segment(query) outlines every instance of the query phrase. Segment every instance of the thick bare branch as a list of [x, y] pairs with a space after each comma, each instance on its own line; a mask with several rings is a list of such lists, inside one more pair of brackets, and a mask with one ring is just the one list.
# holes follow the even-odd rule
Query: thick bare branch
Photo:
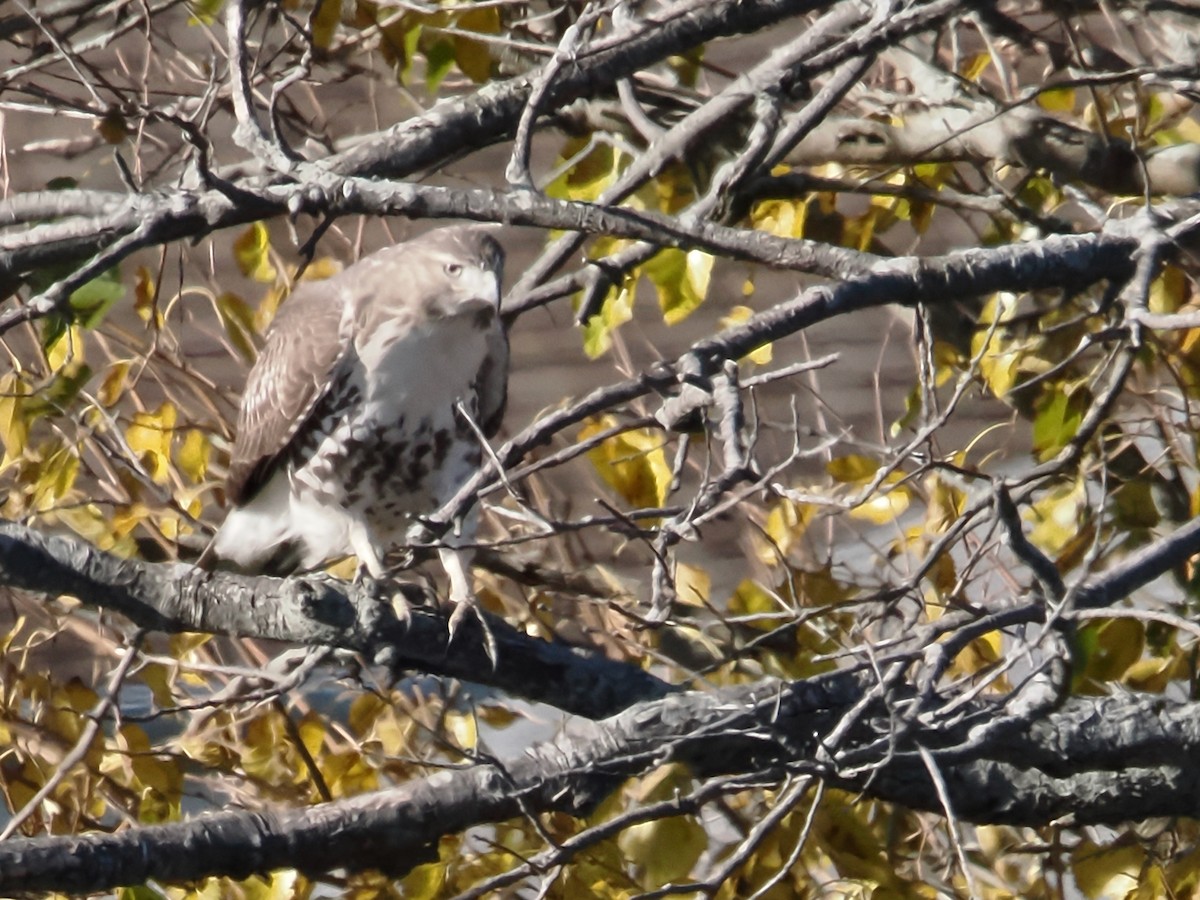
[[92, 605], [120, 613], [142, 627], [169, 632], [192, 631], [260, 637], [309, 645], [326, 645], [358, 651], [372, 659], [380, 655], [398, 671], [412, 669], [486, 684], [584, 716], [599, 717], [621, 709], [637, 698], [658, 696], [672, 689], [669, 685], [633, 666], [608, 660], [600, 654], [527, 637], [496, 617], [488, 620], [498, 646], [500, 664], [493, 669], [478, 629], [466, 624], [450, 648], [445, 619], [435, 611], [415, 608], [410, 623], [398, 622], [381, 600], [335, 579], [281, 579], [203, 572], [187, 564], [155, 564], [117, 558], [76, 539], [48, 536], [19, 524], [0, 524], [0, 583], [50, 596], [72, 595]]

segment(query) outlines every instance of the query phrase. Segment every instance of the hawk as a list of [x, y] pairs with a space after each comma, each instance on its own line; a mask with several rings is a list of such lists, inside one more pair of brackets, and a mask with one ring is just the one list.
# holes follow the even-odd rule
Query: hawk
[[[226, 494], [233, 507], [200, 561], [203, 566], [277, 575], [314, 569], [341, 557], [358, 556], [360, 572], [381, 579], [387, 550], [404, 543], [409, 529], [452, 497], [482, 464], [482, 441], [497, 431], [506, 402], [508, 342], [498, 311], [504, 251], [482, 229], [465, 226], [440, 229], [372, 254], [325, 281], [302, 283], [279, 310], [246, 383], [226, 483]], [[457, 535], [448, 535], [438, 553], [449, 577], [452, 602], [475, 604], [463, 546], [473, 538], [475, 512]]]

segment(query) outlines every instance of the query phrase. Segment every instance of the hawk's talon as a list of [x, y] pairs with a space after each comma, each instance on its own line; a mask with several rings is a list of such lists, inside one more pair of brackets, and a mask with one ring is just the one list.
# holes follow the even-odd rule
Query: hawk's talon
[[412, 623], [412, 608], [403, 591], [395, 588], [394, 584], [390, 584], [388, 579], [376, 578], [361, 567], [354, 577], [353, 584], [371, 599], [391, 609], [397, 621], [407, 625]]
[[390, 598], [390, 606], [398, 621], [406, 626], [410, 626], [412, 622], [412, 608], [410, 604], [402, 591], [395, 591]]
[[484, 640], [485, 653], [492, 664], [493, 670], [498, 666], [498, 649], [495, 636], [478, 602], [477, 598], [472, 595], [468, 598], [454, 601], [454, 609], [449, 619], [447, 647], [452, 644], [459, 629], [468, 614], [472, 615], [479, 624]]

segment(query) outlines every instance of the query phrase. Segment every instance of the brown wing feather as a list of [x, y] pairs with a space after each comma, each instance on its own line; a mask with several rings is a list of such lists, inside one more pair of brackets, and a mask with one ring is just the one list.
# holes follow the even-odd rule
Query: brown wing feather
[[237, 431], [226, 482], [226, 493], [231, 503], [241, 503], [253, 497], [269, 478], [281, 454], [302, 427], [333, 381], [333, 372], [350, 347], [340, 328], [345, 301], [336, 279], [302, 284], [280, 308], [258, 359], [249, 375], [237, 423]]
[[474, 380], [474, 387], [479, 399], [479, 416], [482, 429], [486, 437], [493, 438], [501, 425], [507, 401], [507, 388], [509, 357], [509, 347], [507, 331], [501, 321], [497, 320], [487, 335], [487, 353]]

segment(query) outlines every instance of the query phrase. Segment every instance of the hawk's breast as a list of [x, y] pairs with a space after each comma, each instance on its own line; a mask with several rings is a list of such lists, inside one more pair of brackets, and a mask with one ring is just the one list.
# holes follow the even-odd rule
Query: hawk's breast
[[377, 538], [401, 538], [411, 515], [431, 512], [479, 468], [482, 450], [473, 429], [454, 408], [459, 404], [477, 419], [478, 403], [473, 384], [486, 352], [486, 333], [474, 321], [451, 319], [407, 329], [399, 335], [375, 334], [347, 357], [325, 397], [314, 411], [305, 434], [298, 437], [288, 470], [293, 492], [312, 498], [322, 505], [366, 522]]

